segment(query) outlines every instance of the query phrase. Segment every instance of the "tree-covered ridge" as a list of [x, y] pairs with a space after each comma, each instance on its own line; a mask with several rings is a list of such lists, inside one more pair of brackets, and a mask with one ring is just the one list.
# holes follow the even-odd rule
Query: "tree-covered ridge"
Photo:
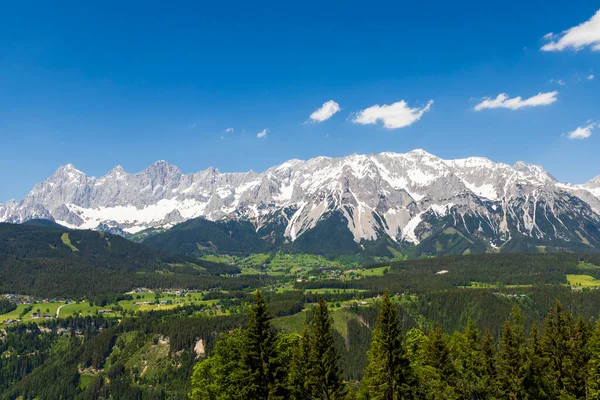
[[132, 272], [140, 272], [173, 271], [174, 265], [179, 265], [180, 272], [191, 273], [211, 269], [219, 266], [209, 262], [202, 262], [198, 263], [193, 259], [175, 255], [134, 243], [119, 236], [101, 232], [82, 230], [69, 230], [51, 227], [32, 225], [18, 225], [1, 223], [0, 228], [0, 254], [6, 257], [13, 257], [17, 259], [66, 259], [73, 263], [86, 264], [91, 266], [105, 269]]
[[236, 273], [240, 270], [228, 265], [167, 253], [108, 233], [89, 231], [67, 230], [51, 227], [5, 224], [0, 224], [0, 293], [17, 293], [50, 297], [58, 296], [91, 297], [109, 293], [116, 294], [126, 292], [137, 286], [158, 288], [163, 287], [195, 287], [201, 289], [220, 286], [246, 287], [252, 283], [246, 278], [226, 282], [218, 275]]
[[314, 318], [301, 335], [282, 334], [271, 330], [263, 299], [259, 294], [250, 314], [249, 326], [226, 335], [217, 342], [214, 354], [198, 363], [194, 368], [190, 398], [198, 400], [255, 398], [260, 399], [290, 398], [294, 399], [492, 399], [600, 399], [600, 320], [594, 324], [581, 318], [576, 319], [557, 300], [540, 329], [534, 324], [526, 334], [523, 315], [518, 307], [514, 307], [509, 318], [505, 320], [499, 340], [495, 340], [487, 330], [482, 333], [470, 319], [463, 331], [456, 331], [450, 335], [443, 332], [439, 326], [427, 332], [417, 328], [403, 330], [397, 306], [386, 291], [382, 299], [372, 336], [364, 378], [359, 381], [342, 381], [339, 354], [334, 344], [327, 305], [321, 300], [314, 309]]

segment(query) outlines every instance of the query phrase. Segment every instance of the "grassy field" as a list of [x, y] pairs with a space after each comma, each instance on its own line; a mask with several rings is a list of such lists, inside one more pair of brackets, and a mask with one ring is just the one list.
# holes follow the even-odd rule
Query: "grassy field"
[[523, 284], [521, 285], [517, 284], [511, 285], [493, 284], [481, 282], [470, 282], [472, 283], [468, 286], [460, 286], [460, 288], [477, 289], [490, 289], [513, 288], [525, 288], [532, 287], [535, 285], [529, 284]]
[[389, 272], [390, 268], [389, 266], [383, 266], [385, 267], [381, 267], [366, 269], [352, 270], [355, 272], [363, 276], [382, 276], [387, 272]]
[[600, 287], [600, 280], [597, 280], [593, 277], [589, 275], [567, 274], [567, 280], [571, 286], [582, 287]]
[[[294, 315], [276, 318], [272, 320], [273, 326], [277, 329], [281, 329], [287, 332], [292, 333], [302, 334], [304, 326], [307, 322], [307, 309], [306, 309]], [[348, 335], [348, 322], [354, 319], [359, 321], [359, 317], [345, 308], [334, 307], [330, 304], [330, 310], [333, 322], [333, 328], [346, 338]]]
[[20, 304], [22, 305], [18, 305], [16, 309], [8, 313], [1, 315], [0, 316], [0, 325], [4, 320], [11, 319], [19, 319], [21, 314], [28, 305]]
[[[48, 303], [40, 302], [41, 303], [27, 304], [22, 304], [18, 305], [16, 309], [8, 313], [0, 315], [0, 326], [3, 326], [2, 322], [5, 320], [14, 319], [20, 319], [24, 322], [40, 321], [38, 319], [32, 319], [31, 317], [32, 313], [39, 311], [42, 314], [51, 315], [55, 315], [59, 307], [65, 303], [56, 302], [52, 303]], [[31, 307], [32, 308], [23, 315], [22, 314]], [[61, 312], [61, 317], [63, 316]]]
[[103, 308], [99, 306], [92, 306], [87, 302], [81, 302], [79, 303], [72, 303], [64, 305], [60, 310], [59, 315], [60, 318], [64, 318], [78, 314], [84, 315], [92, 315]]
[[229, 256], [219, 255], [206, 255], [200, 258], [203, 260], [219, 263], [229, 263], [233, 261], [233, 258]]
[[78, 252], [79, 251], [71, 242], [68, 233], [63, 233], [61, 237], [62, 242], [67, 246], [74, 252]]
[[277, 329], [281, 329], [291, 333], [302, 334], [307, 318], [307, 310], [305, 309], [298, 313], [293, 315], [276, 318], [272, 320], [273, 326]]
[[[32, 319], [31, 314], [38, 311], [42, 314], [56, 315], [60, 306], [59, 318], [65, 318], [79, 314], [84, 316], [88, 315], [92, 315], [101, 310], [111, 310], [115, 305], [109, 305], [103, 306], [86, 301], [77, 303], [51, 302], [47, 303], [43, 302], [35, 303], [28, 305], [24, 304], [18, 305], [16, 309], [8, 313], [0, 315], [0, 327], [4, 320], [15, 319], [20, 319], [25, 323], [39, 321], [43, 321], [40, 319]], [[125, 311], [147, 311], [171, 309], [185, 305], [194, 304], [202, 304], [211, 306], [218, 303], [219, 299], [203, 300], [204, 293], [189, 293], [183, 297], [174, 294], [162, 293], [159, 301], [170, 300], [173, 304], [154, 304], [155, 300], [155, 293], [150, 292], [134, 294], [132, 300], [120, 300], [117, 305]], [[121, 316], [122, 312], [116, 311], [104, 313], [106, 316], [111, 317]], [[32, 308], [22, 316], [20, 315], [30, 307]], [[139, 304], [149, 302], [153, 304]]]

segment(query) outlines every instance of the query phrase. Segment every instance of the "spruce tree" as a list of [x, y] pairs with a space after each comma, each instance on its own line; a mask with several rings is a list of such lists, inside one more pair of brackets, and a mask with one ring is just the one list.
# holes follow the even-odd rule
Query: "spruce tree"
[[496, 344], [489, 330], [490, 329], [486, 329], [482, 339], [480, 357], [480, 363], [481, 375], [491, 382], [491, 381], [495, 381], [496, 373], [495, 367], [496, 363]]
[[480, 334], [473, 319], [469, 316], [467, 323], [464, 333], [465, 337], [467, 340], [469, 346], [472, 351], [478, 351], [480, 346], [479, 339]]
[[443, 380], [449, 383], [454, 377], [454, 369], [453, 364], [451, 361], [447, 335], [444, 334], [440, 326], [438, 324], [435, 329], [430, 332], [425, 349], [425, 363], [439, 371]]
[[567, 311], [563, 310], [561, 303], [557, 300], [555, 306], [549, 313], [545, 321], [544, 328], [544, 334], [542, 337], [542, 349], [548, 361], [548, 370], [550, 378], [549, 382], [553, 387], [553, 391], [550, 395], [568, 397], [574, 391], [575, 374], [573, 362], [573, 345], [572, 341], [573, 327], [571, 314]]
[[290, 397], [293, 400], [309, 400], [311, 396], [309, 385], [309, 379], [308, 374], [310, 370], [310, 350], [311, 338], [306, 324], [303, 333], [293, 349], [293, 356], [289, 371], [288, 383], [289, 387]]
[[384, 294], [377, 321], [372, 334], [371, 346], [367, 354], [369, 362], [365, 372], [366, 384], [368, 388], [369, 398], [375, 400], [393, 400], [407, 398], [410, 394], [410, 366], [405, 354], [401, 333], [398, 309], [392, 302], [387, 289]]
[[497, 360], [497, 381], [499, 394], [501, 398], [516, 399], [525, 399], [526, 395], [524, 387], [525, 372], [525, 363], [526, 359], [525, 355], [524, 346], [525, 340], [523, 332], [523, 317], [519, 308], [515, 306], [511, 314], [510, 318], [505, 321], [503, 328]]
[[275, 345], [276, 338], [270, 323], [270, 317], [267, 311], [265, 301], [260, 291], [256, 291], [255, 305], [250, 308], [248, 325], [244, 332], [244, 347], [241, 356], [239, 375], [241, 386], [238, 398], [243, 399], [273, 399], [278, 397], [280, 389], [275, 377], [277, 369], [277, 355]]
[[342, 400], [346, 394], [346, 390], [339, 365], [339, 357], [335, 347], [334, 334], [332, 325], [326, 302], [321, 297], [314, 311], [314, 320], [312, 324], [312, 330], [310, 360], [309, 383], [311, 390], [312, 398], [321, 400]]
[[548, 385], [548, 381], [546, 375], [548, 366], [547, 359], [544, 355], [541, 347], [540, 338], [536, 324], [534, 323], [531, 329], [529, 339], [527, 345], [527, 358], [526, 371], [524, 383], [525, 390], [529, 397], [535, 399], [548, 398], [551, 391]]
[[473, 319], [469, 318], [465, 329], [463, 333], [456, 332], [452, 337], [450, 345], [452, 360], [455, 367], [456, 379], [455, 378], [457, 394], [462, 398], [472, 399], [487, 398], [490, 392], [490, 377], [486, 376], [486, 372], [482, 365], [482, 345], [479, 331]]
[[596, 324], [593, 334], [588, 342], [587, 349], [589, 356], [586, 371], [587, 371], [586, 384], [586, 399], [600, 400], [600, 319]]
[[589, 359], [589, 355], [587, 345], [590, 335], [590, 328], [580, 315], [572, 330], [570, 349], [571, 355], [572, 375], [571, 375], [568, 387], [571, 394], [579, 398], [585, 398], [586, 367]]
[[421, 365], [416, 366], [419, 376], [418, 398], [422, 398], [435, 399], [439, 398], [452, 399], [459, 397], [455, 390], [456, 373], [448, 344], [448, 336], [444, 334], [439, 325], [429, 333], [426, 341], [422, 343], [422, 358]]
[[496, 391], [496, 343], [489, 330], [487, 328], [481, 340], [481, 346], [479, 354], [479, 371], [478, 373], [481, 386], [484, 390], [481, 394], [481, 398], [494, 398]]

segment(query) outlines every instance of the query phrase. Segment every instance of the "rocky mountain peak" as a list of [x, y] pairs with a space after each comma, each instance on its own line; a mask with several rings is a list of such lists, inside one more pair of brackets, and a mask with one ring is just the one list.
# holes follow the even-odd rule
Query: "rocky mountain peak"
[[120, 175], [126, 173], [124, 169], [121, 165], [118, 165], [114, 167], [109, 173], [110, 174], [116, 175]]
[[263, 172], [223, 173], [212, 167], [193, 174], [184, 174], [175, 166], [161, 159], [139, 173], [128, 174], [118, 165], [100, 179], [90, 178], [71, 165], [63, 166], [47, 180], [39, 184], [18, 204], [0, 204], [0, 221], [20, 222], [36, 217], [48, 218], [71, 228], [96, 229], [104, 225], [130, 234], [149, 228], [168, 228], [174, 224], [198, 217], [218, 222], [235, 214], [236, 219], [250, 221], [258, 229], [276, 229], [292, 241], [315, 228], [326, 217], [333, 214], [340, 216], [356, 241], [373, 240], [384, 234], [397, 241], [417, 243], [444, 223], [466, 236], [476, 234], [498, 247], [515, 235], [547, 239], [560, 237], [582, 242], [580, 235], [590, 244], [595, 238], [586, 236], [585, 229], [567, 225], [568, 221], [597, 221], [600, 230], [600, 189], [600, 177], [587, 184], [591, 189], [560, 184], [540, 166], [519, 162], [512, 166], [480, 157], [474, 157], [457, 160], [445, 160], [419, 149], [403, 154], [389, 152], [369, 155], [355, 154], [341, 158], [318, 157], [305, 161], [292, 159]]
[[76, 168], [73, 164], [68, 164], [61, 166], [57, 169], [53, 175], [53, 176], [60, 177], [72, 177], [85, 176], [85, 174], [81, 171]]
[[518, 171], [526, 174], [535, 176], [543, 179], [547, 179], [553, 181], [557, 180], [550, 174], [541, 166], [521, 161], [517, 161], [512, 168]]
[[584, 187], [591, 189], [600, 189], [600, 175], [597, 176], [585, 184], [584, 183]]
[[175, 171], [179, 171], [179, 168], [171, 164], [164, 160], [158, 160], [150, 165], [145, 171], [169, 171], [167, 172]]

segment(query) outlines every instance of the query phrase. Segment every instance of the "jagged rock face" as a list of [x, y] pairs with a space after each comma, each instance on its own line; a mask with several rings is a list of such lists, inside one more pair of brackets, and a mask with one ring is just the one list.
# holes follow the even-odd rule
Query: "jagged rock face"
[[519, 162], [512, 166], [476, 157], [458, 160], [443, 160], [420, 149], [405, 154], [385, 153], [373, 155], [353, 155], [342, 158], [318, 157], [307, 161], [291, 160], [261, 173], [222, 173], [212, 168], [193, 174], [182, 174], [178, 168], [163, 161], [156, 162], [140, 173], [128, 174], [119, 165], [102, 178], [89, 177], [70, 165], [59, 168], [49, 179], [36, 185], [20, 203], [9, 202], [0, 206], [0, 221], [21, 222], [34, 218], [47, 218], [70, 227], [133, 233], [152, 227], [169, 227], [182, 221], [201, 216], [214, 221], [228, 218], [249, 219], [262, 234], [269, 236], [268, 230], [281, 229], [286, 239], [292, 241], [316, 226], [320, 219], [334, 211], [341, 213], [356, 241], [373, 240], [385, 234], [398, 242], [419, 243], [442, 225], [456, 228], [465, 234], [474, 235], [493, 247], [501, 245], [516, 234], [544, 240], [555, 238], [596, 246], [600, 238], [600, 177], [580, 186], [559, 183], [541, 167]]

